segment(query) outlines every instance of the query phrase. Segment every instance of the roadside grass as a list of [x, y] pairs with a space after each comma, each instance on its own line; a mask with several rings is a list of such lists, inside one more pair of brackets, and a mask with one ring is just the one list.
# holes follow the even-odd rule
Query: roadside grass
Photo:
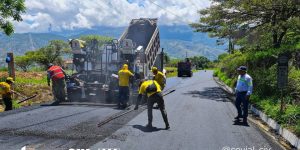
[[[34, 98], [23, 103], [19, 104], [17, 104], [18, 101], [24, 99], [23, 97], [15, 94], [13, 96], [13, 108], [17, 109], [18, 108], [25, 106], [29, 106], [34, 104], [46, 102], [50, 101], [53, 99], [52, 95], [51, 88], [47, 86], [47, 78], [46, 73], [45, 71], [41, 72], [21, 72], [17, 71], [16, 74], [16, 80], [12, 88], [15, 91], [26, 97], [29, 97], [35, 94], [37, 94], [38, 95]], [[4, 71], [0, 72], [0, 82], [5, 81], [6, 77], [8, 77], [8, 72]], [[0, 112], [4, 111], [3, 106], [4, 105], [0, 105]]]
[[[167, 71], [166, 76], [168, 78], [172, 77], [176, 77], [177, 75], [177, 71], [178, 73], [177, 68], [178, 67], [165, 67], [166, 71]], [[199, 71], [200, 70], [193, 69], [192, 72], [195, 73]]]
[[175, 67], [165, 67], [166, 71], [167, 71], [166, 76], [168, 78], [177, 76], [177, 68]]

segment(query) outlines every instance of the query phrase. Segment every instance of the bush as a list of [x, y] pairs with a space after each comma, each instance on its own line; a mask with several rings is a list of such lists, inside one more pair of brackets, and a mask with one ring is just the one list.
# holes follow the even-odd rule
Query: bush
[[297, 124], [295, 128], [295, 131], [298, 137], [299, 135], [300, 137], [300, 119], [299, 121], [298, 119]]
[[8, 68], [6, 67], [0, 67], [0, 72], [5, 72], [3, 71], [7, 72], [8, 70]]
[[220, 72], [220, 70], [219, 69], [215, 69], [213, 73], [214, 78], [215, 77], [219, 77], [218, 76]]
[[298, 104], [299, 106], [300, 102], [300, 70], [296, 70], [295, 68], [292, 68], [289, 73], [288, 91], [289, 94], [290, 92], [293, 99], [292, 104]]
[[16, 100], [12, 100], [13, 109], [16, 109], [21, 107], [21, 105], [17, 103], [19, 102]]
[[277, 93], [280, 93], [278, 92], [277, 91], [277, 65], [274, 65], [268, 69], [258, 68], [254, 70], [250, 70], [249, 73], [252, 76], [253, 80], [254, 88], [254, 92], [258, 94], [259, 96], [264, 97], [268, 97], [272, 96]]

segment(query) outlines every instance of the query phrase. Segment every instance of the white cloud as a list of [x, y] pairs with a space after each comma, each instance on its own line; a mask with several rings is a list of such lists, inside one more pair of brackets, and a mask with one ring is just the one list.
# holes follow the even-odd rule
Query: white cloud
[[[27, 9], [26, 14], [23, 15], [23, 21], [14, 23], [16, 27], [16, 32], [47, 32], [50, 24], [52, 25], [52, 30], [58, 31], [64, 29], [89, 28], [96, 26], [127, 26], [131, 19], [136, 18], [159, 18], [159, 23], [164, 25], [185, 24], [197, 21], [199, 17], [197, 10], [210, 6], [210, 0], [83, 0], [26, 0], [26, 5]], [[153, 2], [159, 5], [159, 6], [152, 3]]]

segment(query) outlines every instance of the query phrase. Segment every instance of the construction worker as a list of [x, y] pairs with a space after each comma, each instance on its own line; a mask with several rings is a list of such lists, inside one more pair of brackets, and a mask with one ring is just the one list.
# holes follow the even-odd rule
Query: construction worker
[[65, 101], [66, 99], [66, 87], [65, 78], [66, 74], [63, 69], [59, 66], [54, 65], [49, 63], [47, 72], [48, 74], [47, 78], [48, 86], [50, 86], [50, 80], [52, 80], [52, 89], [55, 102], [51, 104], [54, 105], [58, 105], [61, 101]]
[[127, 107], [127, 103], [129, 99], [129, 83], [130, 77], [132, 77], [135, 75], [128, 70], [128, 65], [126, 64], [124, 64], [122, 68], [118, 73], [119, 81], [119, 97], [118, 108], [125, 108]]
[[160, 86], [162, 91], [165, 87], [166, 82], [166, 78], [164, 74], [160, 71], [158, 71], [157, 67], [152, 67], [152, 71], [153, 75], [154, 75], [153, 80], [157, 81], [157, 82]]
[[164, 103], [163, 95], [162, 95], [160, 86], [155, 80], [151, 80], [145, 81], [147, 80], [143, 80], [140, 82], [139, 89], [139, 94], [137, 99], [135, 108], [133, 109], [137, 110], [143, 94], [146, 94], [147, 98], [148, 119], [148, 122], [147, 127], [152, 128], [152, 121], [153, 117], [152, 110], [154, 103], [157, 103], [161, 112], [162, 116], [166, 126], [165, 128], [166, 130], [170, 128]]
[[[153, 79], [154, 80], [160, 85], [162, 92], [164, 88], [166, 83], [166, 78], [164, 74], [165, 73], [161, 73], [163, 72], [159, 71], [157, 67], [152, 67], [152, 68], [151, 70], [154, 76]], [[153, 107], [153, 109], [157, 109], [159, 108], [157, 104], [156, 106]]]
[[[244, 124], [247, 124], [248, 108], [249, 100], [250, 96], [252, 93], [253, 89], [253, 85], [251, 76], [247, 74], [247, 69], [245, 66], [241, 66], [237, 69], [239, 74], [236, 87], [235, 89], [236, 93], [236, 101], [235, 103], [238, 114], [239, 115], [235, 117], [235, 121], [239, 122], [239, 119], [242, 118]], [[243, 107], [243, 109], [241, 109], [241, 108], [241, 103]]]
[[2, 95], [2, 99], [4, 103], [5, 107], [5, 111], [8, 111], [13, 109], [12, 102], [12, 95], [13, 91], [11, 89], [12, 84], [14, 83], [13, 78], [9, 77], [6, 80], [6, 82], [0, 82], [0, 94]]

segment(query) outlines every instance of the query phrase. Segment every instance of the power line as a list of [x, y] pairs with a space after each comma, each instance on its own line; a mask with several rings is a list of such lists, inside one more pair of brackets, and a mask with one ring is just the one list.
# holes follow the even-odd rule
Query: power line
[[201, 9], [191, 0], [188, 1], [197, 9], [197, 11]]
[[148, 0], [149, 2], [155, 5], [161, 9], [167, 12], [168, 12], [173, 15], [177, 17], [183, 19], [181, 20], [177, 20], [182, 22], [185, 23], [190, 24], [191, 22], [186, 20], [186, 19], [181, 16], [180, 16], [173, 12], [163, 7], [151, 0]]

